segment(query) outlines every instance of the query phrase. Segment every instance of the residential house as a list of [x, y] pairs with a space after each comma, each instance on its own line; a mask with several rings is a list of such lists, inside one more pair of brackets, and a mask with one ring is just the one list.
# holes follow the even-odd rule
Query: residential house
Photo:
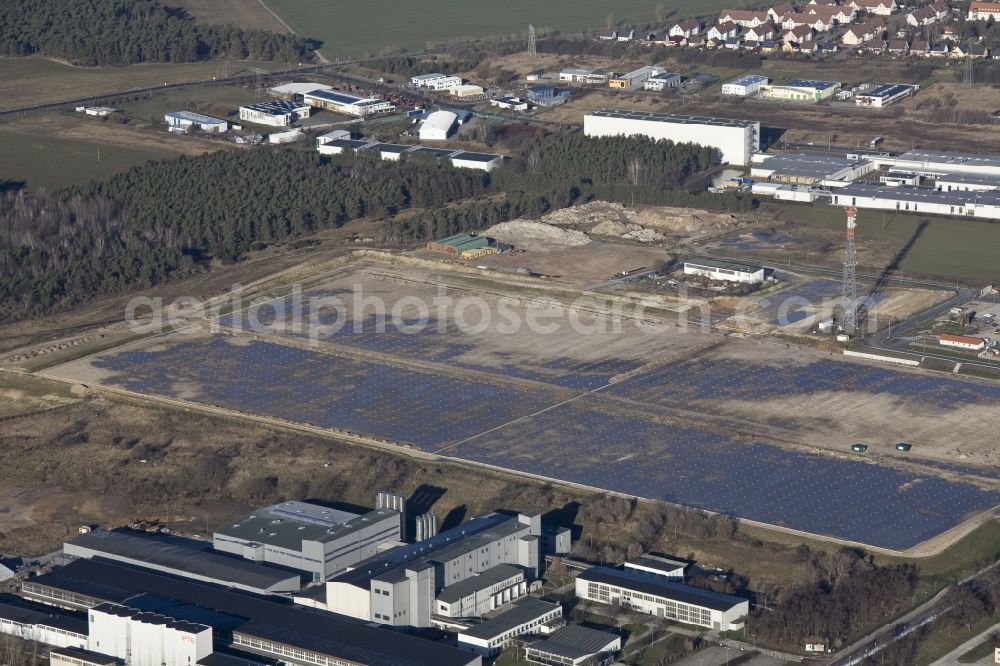
[[1000, 20], [1000, 2], [991, 2], [975, 0], [970, 4], [967, 16], [968, 20], [973, 21], [985, 21], [992, 19], [995, 21]]
[[732, 38], [725, 40], [724, 45], [723, 43], [724, 48], [732, 50], [739, 50], [743, 46], [742, 41], [738, 38]]
[[909, 43], [904, 39], [890, 39], [887, 44], [886, 49], [890, 54], [899, 55], [907, 55], [909, 52]]
[[824, 6], [834, 6], [838, 5], [837, 0], [809, 0], [807, 7]]
[[783, 30], [789, 30], [798, 27], [803, 26], [807, 24], [809, 15], [801, 13], [793, 13], [784, 15], [777, 23]]
[[818, 15], [831, 18], [842, 24], [847, 24], [853, 21], [857, 13], [857, 8], [846, 6], [821, 6], [812, 6], [807, 9], [806, 14]]
[[938, 20], [937, 13], [931, 6], [924, 6], [909, 13], [906, 18], [907, 24], [913, 27], [921, 27], [932, 24]]
[[846, 5], [854, 7], [860, 12], [877, 15], [886, 16], [893, 14], [899, 7], [894, 0], [850, 0]]
[[819, 52], [827, 54], [834, 54], [839, 52], [839, 45], [832, 39], [827, 39], [816, 43], [816, 48]]
[[939, 42], [930, 46], [926, 54], [930, 57], [947, 57], [950, 52], [950, 47], [947, 42]]
[[759, 45], [761, 53], [766, 54], [770, 54], [776, 52], [778, 49], [778, 44], [773, 40], [763, 40]]
[[831, 18], [828, 18], [816, 15], [809, 15], [805, 26], [808, 27], [817, 32], [825, 32], [830, 30], [837, 25], [837, 21]]
[[934, 11], [938, 20], [946, 20], [951, 14], [951, 10], [950, 6], [946, 0], [935, 0], [930, 6]]
[[950, 58], [959, 59], [963, 59], [967, 57], [975, 59], [983, 59], [989, 56], [989, 52], [985, 45], [981, 43], [971, 43], [967, 42], [964, 44], [957, 44], [948, 55]]
[[767, 12], [743, 10], [723, 10], [719, 16], [719, 23], [731, 22], [744, 27], [756, 27], [762, 24], [769, 22], [770, 18]]
[[663, 45], [668, 43], [667, 33], [660, 31], [656, 32], [652, 32], [644, 34], [644, 42], [648, 45]]
[[693, 48], [703, 48], [706, 42], [705, 38], [701, 35], [693, 36], [687, 40], [687, 46]]
[[626, 33], [619, 33], [616, 41], [623, 42], [632, 41], [635, 39], [636, 35], [634, 30], [630, 30]]
[[842, 36], [842, 43], [846, 46], [859, 46], [872, 40], [881, 39], [884, 32], [884, 25], [879, 21], [870, 21], [865, 23], [856, 25], [851, 25]]
[[909, 55], [924, 56], [928, 54], [930, 46], [928, 41], [924, 40], [914, 40], [909, 47]]
[[700, 33], [702, 29], [702, 24], [696, 19], [685, 19], [676, 23], [670, 28], [668, 33], [670, 37], [679, 36], [687, 38]]
[[813, 37], [813, 29], [807, 26], [800, 26], [784, 32], [782, 38], [783, 42], [797, 45], [804, 42], [811, 41]]
[[815, 53], [817, 50], [816, 41], [810, 41], [808, 42], [804, 42], [798, 45], [798, 52], [804, 54], [808, 54]]
[[669, 37], [666, 43], [669, 46], [685, 46], [688, 42], [688, 38], [679, 35]]
[[709, 29], [705, 35], [707, 39], [713, 39], [717, 41], [723, 41], [735, 37], [738, 33], [739, 28], [736, 24], [730, 21], [726, 21]]
[[748, 42], [761, 42], [761, 41], [773, 39], [774, 35], [774, 27], [770, 24], [762, 24], [761, 26], [753, 27], [746, 30], [744, 34], [744, 40]]
[[781, 18], [789, 14], [797, 13], [798, 10], [790, 3], [784, 2], [768, 9], [768, 13], [772, 21], [779, 24]]
[[865, 52], [878, 55], [885, 52], [887, 46], [887, 42], [879, 36], [878, 38], [874, 38], [868, 41], [861, 47]]

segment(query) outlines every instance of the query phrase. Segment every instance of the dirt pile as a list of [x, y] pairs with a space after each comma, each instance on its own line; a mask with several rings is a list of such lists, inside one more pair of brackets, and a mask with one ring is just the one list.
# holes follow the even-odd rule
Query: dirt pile
[[490, 227], [483, 235], [496, 238], [504, 242], [519, 245], [539, 244], [553, 246], [576, 246], [585, 245], [591, 241], [587, 235], [579, 231], [559, 228], [550, 224], [529, 220], [513, 220]]
[[741, 220], [732, 214], [710, 212], [706, 210], [671, 207], [648, 207], [640, 209], [630, 209], [619, 203], [596, 201], [579, 206], [558, 210], [540, 218], [543, 223], [564, 227], [572, 227], [593, 235], [648, 242], [662, 241], [666, 238], [665, 234], [693, 236], [716, 233], [741, 226]]

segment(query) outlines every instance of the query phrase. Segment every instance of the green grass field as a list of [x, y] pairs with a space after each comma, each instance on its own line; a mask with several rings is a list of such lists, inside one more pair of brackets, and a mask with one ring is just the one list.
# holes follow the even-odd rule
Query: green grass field
[[103, 178], [149, 161], [175, 157], [177, 153], [172, 150], [157, 151], [96, 144], [84, 141], [6, 132], [0, 132], [0, 183], [11, 181], [16, 184], [22, 183], [29, 189], [45, 188], [50, 191], [57, 188], [75, 184], [81, 184], [95, 178]]
[[[1000, 223], [963, 218], [927, 217], [870, 210], [859, 210], [857, 240], [862, 244], [868, 239], [883, 240], [901, 248], [916, 237], [913, 245], [901, 263], [903, 273], [983, 280], [1000, 280], [1000, 263], [996, 258], [995, 248], [1000, 247]], [[844, 214], [841, 208], [826, 206], [767, 205], [762, 210], [783, 210], [782, 218], [797, 223], [841, 232], [844, 227]], [[920, 227], [925, 221], [927, 225], [917, 234]]]
[[[425, 48], [428, 43], [466, 37], [526, 34], [529, 22], [538, 30], [585, 31], [605, 28], [610, 12], [613, 26], [653, 23], [656, 19], [657, 0], [621, 0], [611, 3], [595, 0], [509, 0], [502, 2], [443, 0], [425, 0], [421, 2], [397, 2], [387, 0], [266, 0], [266, 4], [299, 35], [323, 40], [322, 54], [329, 59], [377, 53], [388, 47], [404, 48], [411, 51]], [[664, 20], [714, 12], [729, 5], [744, 6], [746, 2], [674, 0], [664, 3]]]

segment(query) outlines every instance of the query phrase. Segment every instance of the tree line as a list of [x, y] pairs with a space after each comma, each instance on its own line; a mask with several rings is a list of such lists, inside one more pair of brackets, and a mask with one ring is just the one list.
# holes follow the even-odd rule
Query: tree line
[[293, 35], [225, 25], [200, 25], [181, 11], [166, 8], [154, 0], [6, 0], [0, 4], [0, 56], [26, 56], [36, 54], [65, 59], [77, 65], [87, 66], [190, 62], [218, 57], [289, 62], [299, 62], [319, 44]]

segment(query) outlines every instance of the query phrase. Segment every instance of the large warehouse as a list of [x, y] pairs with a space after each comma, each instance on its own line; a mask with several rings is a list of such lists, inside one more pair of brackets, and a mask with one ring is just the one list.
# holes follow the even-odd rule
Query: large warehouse
[[675, 114], [621, 110], [602, 109], [584, 116], [584, 135], [595, 137], [620, 136], [643, 136], [680, 142], [689, 142], [717, 149], [724, 163], [743, 165], [750, 164], [752, 154], [760, 150], [760, 123], [756, 121], [747, 121]]
[[904, 185], [892, 186], [860, 182], [832, 191], [832, 205], [906, 212], [917, 212], [944, 215], [960, 215], [993, 219], [1000, 219], [1000, 191], [957, 191], [945, 192], [929, 187], [920, 187]]
[[242, 121], [277, 127], [286, 127], [297, 120], [309, 117], [311, 109], [309, 105], [302, 103], [295, 103], [282, 100], [275, 100], [267, 102], [250, 104], [239, 107], [239, 116]]
[[419, 140], [446, 141], [456, 124], [457, 120], [457, 114], [449, 111], [440, 110], [429, 114], [419, 128]]
[[825, 100], [835, 95], [840, 90], [841, 82], [796, 79], [783, 84], [768, 84], [760, 86], [759, 96], [764, 99], [770, 99], [782, 101], [803, 102], [817, 102]]
[[618, 605], [644, 613], [675, 621], [723, 631], [738, 630], [742, 628], [749, 611], [749, 602], [745, 599], [683, 584], [666, 581], [637, 571], [600, 566], [595, 566], [581, 573], [576, 579], [576, 596], [581, 599], [612, 605]]

